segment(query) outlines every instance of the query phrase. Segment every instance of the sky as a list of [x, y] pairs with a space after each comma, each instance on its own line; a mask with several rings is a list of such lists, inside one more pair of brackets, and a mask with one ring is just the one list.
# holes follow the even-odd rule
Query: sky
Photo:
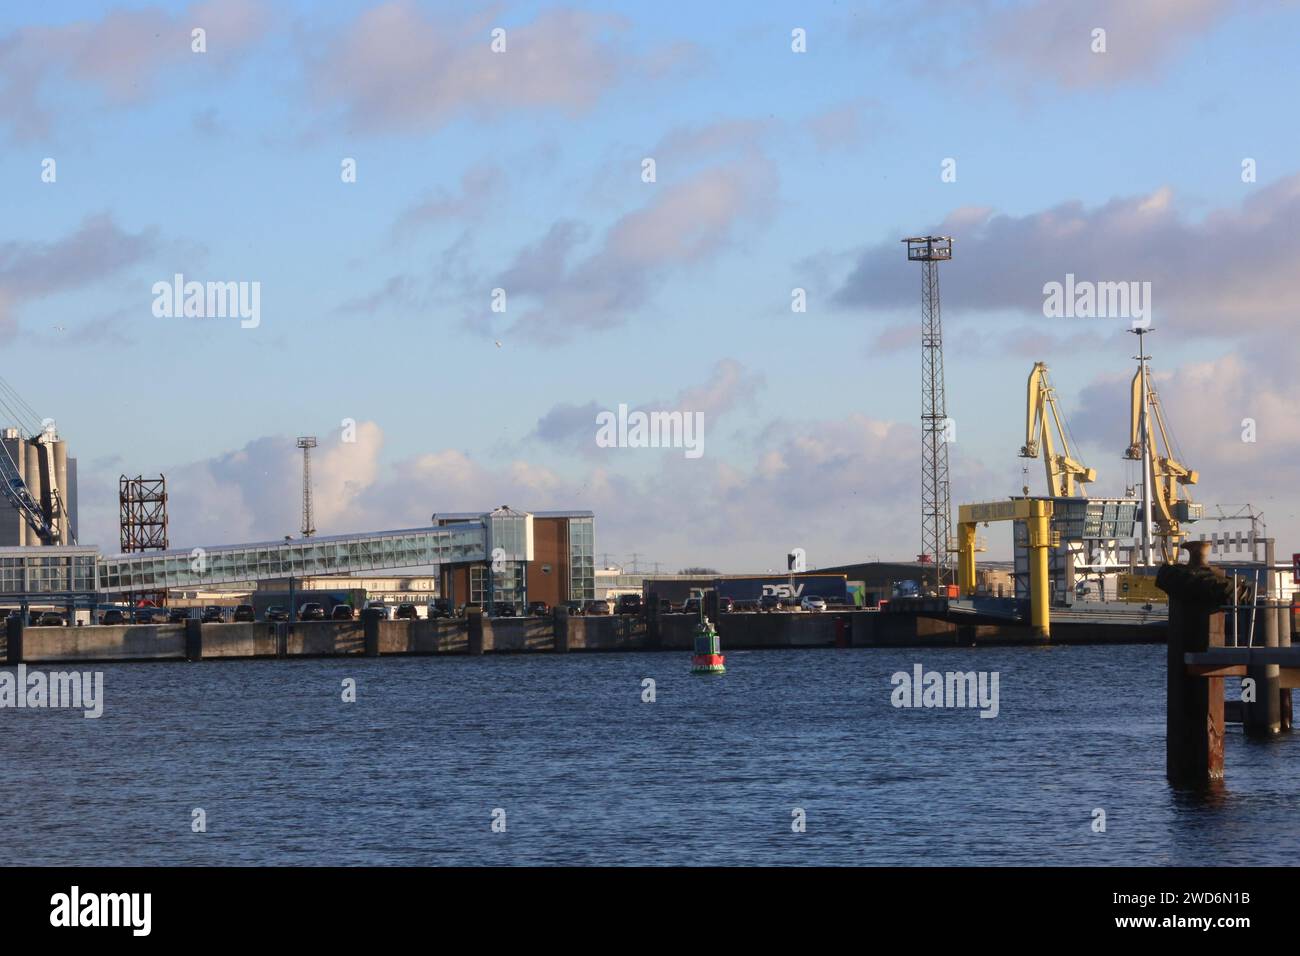
[[[1300, 262], [1299, 4], [1274, 0], [932, 1], [923, 19], [900, 3], [260, 3], [250, 0], [142, 4], [70, 2], [0, 8], [0, 374], [43, 417], [53, 418], [79, 464], [80, 541], [117, 552], [117, 476], [166, 474], [174, 548], [263, 540], [299, 532], [302, 435], [314, 435], [314, 521], [320, 534], [426, 526], [436, 511], [591, 509], [601, 562], [764, 571], [799, 546], [813, 568], [871, 559], [912, 559], [920, 549], [920, 272], [898, 240], [923, 233], [953, 236], [953, 260], [940, 266], [953, 505], [1046, 490], [1042, 463], [1024, 459], [1026, 382], [1034, 361], [1046, 361], [1080, 459], [1099, 472], [1093, 495], [1119, 495], [1139, 480], [1126, 449], [1134, 316], [1046, 315], [1044, 286], [1067, 279], [1149, 288], [1152, 371], [1182, 461], [1200, 472], [1195, 501], [1260, 509], [1281, 553], [1300, 549], [1296, 496]], [[620, 408], [688, 414], [704, 424], [698, 453], [598, 441], [598, 417]], [[183, 280], [257, 287], [257, 319], [168, 312], [155, 288]], [[988, 529], [988, 558], [1010, 556], [1010, 529]]]

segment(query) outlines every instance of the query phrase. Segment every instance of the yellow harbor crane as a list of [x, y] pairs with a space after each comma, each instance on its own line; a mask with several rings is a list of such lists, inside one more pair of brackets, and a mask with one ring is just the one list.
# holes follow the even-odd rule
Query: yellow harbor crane
[[[1072, 456], [1064, 421], [1057, 405], [1055, 392], [1048, 377], [1048, 366], [1042, 361], [1035, 363], [1028, 380], [1026, 431], [1026, 442], [1019, 453], [1022, 458], [1043, 458], [1047, 477], [1048, 497], [1088, 497], [1084, 484], [1096, 481], [1096, 471], [1084, 465]], [[1053, 430], [1059, 438], [1060, 448], [1059, 454], [1053, 441]]]
[[1157, 393], [1152, 383], [1143, 350], [1139, 367], [1132, 380], [1131, 388], [1130, 443], [1123, 457], [1130, 460], [1144, 461], [1144, 451], [1149, 464], [1144, 464], [1144, 483], [1150, 492], [1151, 518], [1155, 537], [1159, 537], [1163, 557], [1166, 562], [1175, 561], [1181, 540], [1188, 535], [1181, 528], [1181, 523], [1200, 519], [1201, 508], [1190, 501], [1190, 497], [1180, 500], [1180, 486], [1196, 485], [1200, 473], [1182, 464], [1176, 457]]

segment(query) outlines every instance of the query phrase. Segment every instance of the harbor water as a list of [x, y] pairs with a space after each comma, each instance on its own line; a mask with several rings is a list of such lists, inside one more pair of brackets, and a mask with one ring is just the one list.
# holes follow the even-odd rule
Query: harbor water
[[[103, 716], [88, 720], [77, 710], [0, 709], [0, 865], [289, 864], [617, 864], [1186, 865], [1294, 863], [1300, 843], [1295, 814], [1300, 782], [1300, 734], [1257, 743], [1228, 728], [1225, 787], [1208, 795], [1177, 794], [1164, 780], [1164, 647], [1150, 646], [728, 651], [725, 676], [692, 676], [689, 652], [80, 665], [103, 674]], [[891, 674], [923, 670], [998, 673], [997, 716], [984, 719], [978, 707], [895, 707]], [[356, 702], [344, 702], [347, 680], [355, 680]]]

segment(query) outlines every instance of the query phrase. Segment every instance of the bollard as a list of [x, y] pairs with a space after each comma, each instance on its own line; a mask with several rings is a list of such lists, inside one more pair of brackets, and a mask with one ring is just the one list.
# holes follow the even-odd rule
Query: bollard
[[1224, 645], [1223, 616], [1218, 609], [1229, 601], [1232, 585], [1220, 570], [1208, 566], [1205, 559], [1210, 542], [1190, 542], [1183, 545], [1191, 554], [1188, 565], [1166, 564], [1159, 569], [1155, 585], [1169, 595], [1167, 662], [1166, 775], [1172, 785], [1182, 787], [1203, 787], [1223, 779], [1224, 679], [1188, 675], [1184, 655]]
[[24, 629], [23, 617], [19, 616], [10, 616], [6, 621], [6, 664], [17, 664], [23, 661]]
[[381, 611], [371, 608], [363, 612], [364, 656], [369, 657], [377, 657], [381, 654], [379, 648]]
[[483, 611], [481, 607], [472, 607], [466, 609], [468, 653], [475, 656], [482, 655], [484, 651], [483, 626]]
[[184, 625], [184, 634], [185, 656], [187, 661], [199, 661], [202, 657], [202, 624], [198, 618], [186, 618]]
[[553, 646], [556, 653], [568, 653], [570, 649], [569, 632], [569, 615], [567, 606], [559, 605], [553, 610], [553, 627], [554, 641]]

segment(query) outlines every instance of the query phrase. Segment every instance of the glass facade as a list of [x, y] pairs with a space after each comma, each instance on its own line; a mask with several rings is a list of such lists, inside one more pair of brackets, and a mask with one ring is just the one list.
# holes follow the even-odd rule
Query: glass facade
[[[95, 547], [0, 547], [0, 593], [13, 595], [66, 593], [73, 594], [147, 592], [181, 588], [197, 589], [247, 584], [269, 579], [318, 575], [355, 575], [400, 568], [470, 565], [470, 601], [484, 605], [508, 601], [521, 608], [527, 598], [527, 562], [534, 560], [533, 515], [504, 508], [485, 514], [421, 529], [305, 539], [101, 557]], [[547, 518], [564, 518], [568, 530], [569, 600], [594, 599], [594, 522], [589, 513], [548, 512]]]
[[482, 528], [479, 524], [373, 535], [343, 536], [297, 540], [281, 544], [269, 543], [178, 552], [116, 556], [99, 561], [99, 589], [106, 592], [141, 591], [240, 583], [263, 578], [329, 573], [343, 574], [403, 567], [416, 567], [486, 559]]
[[578, 602], [595, 599], [594, 556], [594, 519], [590, 517], [568, 519], [569, 539], [568, 543], [570, 567], [570, 600]]
[[28, 594], [87, 593], [95, 590], [95, 571], [98, 555], [94, 549], [74, 550], [59, 548], [56, 553], [51, 553], [52, 549], [34, 548], [29, 551], [14, 549], [0, 558], [0, 592], [8, 594]]

